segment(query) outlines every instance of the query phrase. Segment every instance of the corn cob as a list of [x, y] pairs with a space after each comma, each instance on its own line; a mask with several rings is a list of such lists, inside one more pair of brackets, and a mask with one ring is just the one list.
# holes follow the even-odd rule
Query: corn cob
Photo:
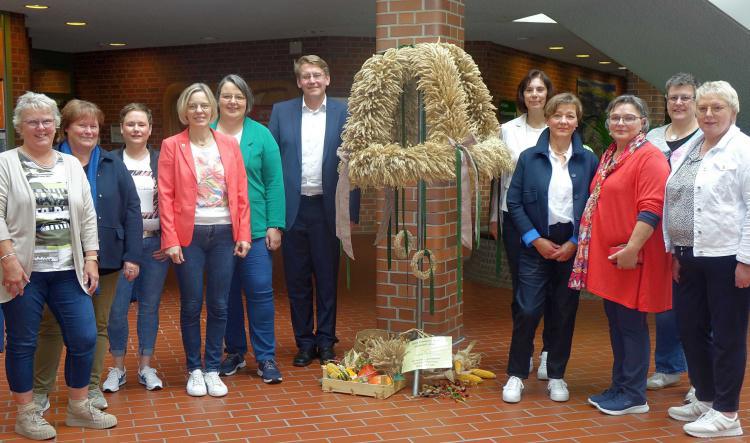
[[481, 377], [483, 379], [494, 379], [496, 378], [496, 374], [490, 371], [476, 368], [475, 369], [471, 369], [471, 374]]

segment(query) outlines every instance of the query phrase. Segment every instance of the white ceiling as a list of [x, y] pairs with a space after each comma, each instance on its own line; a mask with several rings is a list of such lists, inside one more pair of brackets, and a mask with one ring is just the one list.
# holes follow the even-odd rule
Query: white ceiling
[[[33, 48], [72, 53], [133, 48], [292, 38], [303, 38], [316, 35], [375, 37], [375, 0], [320, 0], [316, 1], [286, 0], [263, 1], [247, 0], [0, 0], [0, 9], [25, 14]], [[607, 72], [622, 73], [616, 60], [610, 65], [599, 65], [598, 61], [611, 59], [559, 24], [512, 23], [514, 19], [545, 12], [544, 3], [524, 0], [466, 0], [465, 33], [467, 40], [484, 40], [531, 53]], [[49, 10], [33, 10], [23, 6], [30, 3], [48, 4]], [[66, 26], [65, 21], [84, 21], [89, 24], [83, 28]], [[566, 47], [564, 51], [551, 51], [546, 48], [553, 45]], [[108, 46], [112, 42], [125, 42], [127, 46], [119, 48]], [[589, 59], [578, 59], [574, 54], [591, 53]]]

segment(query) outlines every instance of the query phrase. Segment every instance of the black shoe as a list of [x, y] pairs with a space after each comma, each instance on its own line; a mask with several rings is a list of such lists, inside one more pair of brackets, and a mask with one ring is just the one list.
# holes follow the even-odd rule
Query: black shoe
[[317, 355], [314, 349], [300, 349], [294, 357], [293, 361], [293, 365], [297, 367], [303, 367], [308, 366]]
[[320, 348], [319, 353], [319, 357], [321, 365], [322, 364], [324, 364], [329, 361], [337, 359], [333, 348], [332, 346], [330, 347]]

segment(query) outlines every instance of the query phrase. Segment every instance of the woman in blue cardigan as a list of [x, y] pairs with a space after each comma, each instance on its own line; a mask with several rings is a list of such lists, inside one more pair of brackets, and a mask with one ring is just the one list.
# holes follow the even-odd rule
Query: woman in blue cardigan
[[[68, 102], [62, 110], [61, 126], [64, 136], [58, 148], [61, 152], [71, 154], [78, 159], [87, 175], [97, 217], [99, 245], [99, 287], [93, 299], [97, 331], [97, 339], [89, 389], [91, 405], [99, 409], [106, 409], [108, 405], [100, 388], [100, 380], [109, 343], [107, 331], [111, 306], [114, 299], [118, 277], [121, 270], [124, 277], [131, 281], [139, 276], [143, 226], [140, 209], [140, 202], [133, 180], [123, 161], [99, 146], [99, 131], [104, 123], [104, 114], [96, 104], [86, 101], [75, 99]], [[60, 328], [50, 311], [46, 309], [41, 323], [34, 365], [34, 399], [44, 411], [48, 406], [48, 393], [54, 388], [63, 342]]]
[[[544, 112], [548, 128], [542, 132], [536, 145], [522, 152], [518, 160], [508, 193], [507, 200], [510, 215], [526, 247], [521, 250], [519, 265], [519, 284], [514, 293], [513, 314], [513, 331], [507, 372], [510, 378], [503, 389], [503, 401], [510, 403], [520, 402], [523, 382], [529, 375], [529, 360], [532, 356], [535, 331], [544, 312], [546, 326], [559, 332], [547, 344], [548, 393], [552, 401], [568, 401], [569, 393], [563, 378], [570, 353], [579, 293], [567, 287], [576, 251], [579, 222], [589, 195], [589, 187], [599, 161], [591, 151], [583, 147], [581, 137], [575, 132], [582, 114], [582, 104], [574, 94], [561, 93], [548, 100]], [[546, 304], [552, 304], [552, 309], [545, 309]]]

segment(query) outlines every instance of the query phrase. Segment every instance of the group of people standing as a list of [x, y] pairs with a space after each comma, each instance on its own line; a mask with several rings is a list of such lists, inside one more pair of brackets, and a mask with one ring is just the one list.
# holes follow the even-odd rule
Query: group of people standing
[[[72, 99], [62, 110], [47, 96], [29, 92], [19, 98], [12, 121], [24, 144], [0, 154], [0, 298], [7, 328], [6, 374], [17, 408], [15, 432], [32, 439], [52, 439], [57, 432], [44, 418], [62, 350], [66, 345], [65, 380], [69, 390], [66, 425], [103, 429], [117, 425], [102, 392], [116, 392], [126, 381], [125, 361], [130, 301], [137, 300], [138, 382], [150, 391], [164, 386], [151, 362], [158, 332], [160, 299], [170, 262], [174, 267], [180, 291], [180, 325], [188, 375], [186, 390], [190, 396], [224, 396], [229, 391], [220, 378], [247, 366], [246, 312], [259, 377], [266, 383], [282, 382], [275, 351], [272, 251], [282, 249], [296, 346], [295, 367], [335, 358], [336, 293], [339, 253], [334, 206], [340, 137], [347, 115], [346, 105], [325, 96], [331, 78], [327, 63], [314, 54], [299, 58], [293, 69], [303, 96], [274, 105], [268, 129], [250, 118], [253, 94], [242, 77], [227, 74], [214, 92], [204, 83], [190, 84], [177, 99], [177, 113], [186, 130], [163, 141], [160, 151], [147, 145], [153, 124], [150, 108], [136, 102], [123, 107], [119, 120], [125, 146], [109, 153], [98, 145], [104, 114], [94, 103]], [[665, 96], [671, 123], [649, 132], [648, 108], [640, 98], [624, 94], [610, 102], [604, 119], [613, 141], [600, 159], [584, 144], [578, 130], [583, 111], [581, 101], [571, 93], [556, 94], [545, 72], [532, 69], [519, 85], [517, 97], [522, 116], [502, 126], [502, 136], [517, 162], [513, 175], [502, 178], [492, 202], [491, 233], [501, 232], [511, 270], [513, 328], [503, 401], [518, 403], [534, 363], [534, 335], [543, 316], [545, 327], [537, 377], [546, 381], [551, 400], [568, 401], [569, 393], [564, 377], [570, 355], [580, 289], [603, 297], [614, 359], [610, 387], [587, 400], [605, 414], [647, 413], [646, 391], [676, 384], [687, 363], [692, 389], [685, 404], [668, 409], [669, 417], [685, 422], [686, 433], [700, 437], [740, 435], [739, 396], [745, 372], [750, 279], [750, 139], [735, 126], [739, 105], [736, 91], [723, 80], [699, 85], [690, 74], [677, 74], [667, 82]], [[656, 374], [647, 379], [650, 353], [647, 313], [657, 313]], [[358, 222], [359, 192], [352, 193], [350, 222]], [[99, 386], [107, 350], [115, 363]], [[201, 337], [200, 318], [206, 298], [206, 337]]]
[[[517, 404], [533, 366], [533, 342], [537, 326], [544, 315], [543, 347], [537, 378], [548, 381], [547, 390], [552, 401], [567, 401], [570, 396], [563, 376], [570, 355], [579, 291], [583, 289], [603, 298], [613, 355], [612, 379], [609, 388], [588, 398], [589, 403], [605, 414], [618, 415], [649, 412], [646, 391], [677, 384], [687, 368], [692, 386], [683, 405], [668, 408], [669, 417], [686, 423], [683, 431], [695, 437], [737, 436], [743, 433], [737, 413], [745, 370], [750, 282], [750, 139], [735, 124], [740, 105], [736, 91], [725, 81], [712, 81], [699, 85], [691, 74], [680, 73], [667, 80], [665, 97], [670, 123], [649, 132], [648, 107], [634, 95], [620, 95], [610, 102], [605, 113], [605, 124], [613, 141], [599, 159], [583, 145], [576, 129], [581, 120], [581, 102], [570, 93], [554, 95], [551, 80], [540, 70], [531, 70], [518, 86], [518, 105], [526, 113], [503, 126], [503, 138], [517, 161], [514, 173], [499, 182], [497, 198], [492, 199], [491, 233], [496, 236], [500, 224], [513, 283], [513, 330], [502, 400]], [[647, 313], [656, 313], [656, 374], [646, 377], [651, 358]]]
[[[120, 111], [120, 129], [125, 146], [109, 153], [98, 145], [104, 114], [94, 103], [73, 99], [59, 111], [54, 99], [30, 91], [20, 97], [13, 115], [14, 126], [24, 144], [0, 155], [0, 260], [2, 280], [0, 295], [7, 328], [6, 373], [17, 409], [15, 431], [36, 440], [55, 438], [56, 430], [43, 418], [53, 389], [63, 344], [66, 348], [65, 379], [69, 389], [66, 425], [102, 429], [117, 425], [116, 417], [103, 411], [108, 405], [103, 392], [116, 392], [126, 382], [125, 359], [128, 337], [128, 313], [131, 302], [137, 300], [138, 382], [151, 391], [164, 386], [152, 364], [159, 323], [159, 305], [168, 269], [172, 263], [180, 291], [180, 323], [188, 377], [186, 392], [193, 396], [224, 396], [229, 391], [219, 376], [232, 374], [245, 365], [247, 347], [242, 293], [245, 294], [251, 342], [257, 363], [257, 373], [265, 383], [280, 383], [283, 377], [276, 363], [272, 277], [272, 251], [282, 248], [297, 351], [293, 364], [297, 366], [334, 359], [338, 246], [335, 230], [334, 204], [338, 163], [336, 152], [347, 113], [346, 105], [325, 96], [330, 77], [328, 65], [319, 57], [308, 54], [295, 62], [295, 76], [304, 96], [274, 105], [269, 129], [248, 117], [253, 105], [252, 91], [240, 76], [228, 75], [220, 81], [215, 94], [203, 83], [190, 84], [177, 99], [177, 113], [186, 130], [163, 141], [160, 151], [147, 145], [153, 122], [150, 108], [133, 102]], [[106, 350], [112, 354], [113, 364], [100, 387]], [[358, 221], [359, 193], [354, 193], [351, 208], [352, 223]], [[206, 301], [206, 333], [202, 338], [200, 322], [204, 296]]]

